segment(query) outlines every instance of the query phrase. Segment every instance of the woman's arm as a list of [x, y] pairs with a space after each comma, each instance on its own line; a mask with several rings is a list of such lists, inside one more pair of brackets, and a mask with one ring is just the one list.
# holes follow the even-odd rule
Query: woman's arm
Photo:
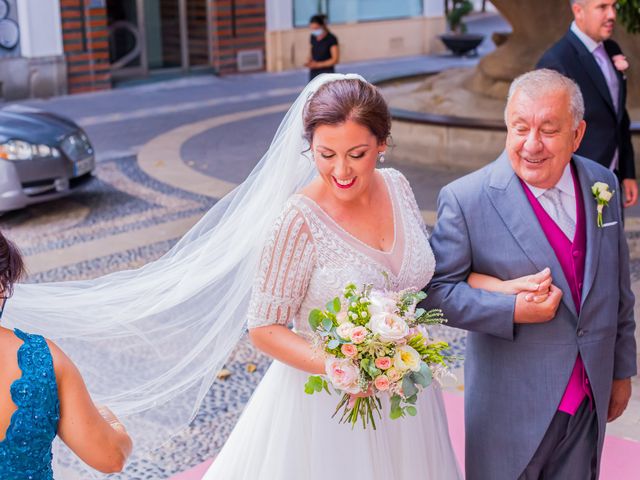
[[530, 301], [544, 301], [548, 295], [552, 280], [551, 273], [549, 267], [535, 274], [505, 281], [499, 279], [488, 275], [472, 272], [468, 277], [467, 282], [471, 287], [499, 293], [510, 294], [517, 294], [523, 292], [531, 292], [527, 299]]
[[314, 349], [307, 340], [293, 332], [285, 326], [276, 324], [272, 324], [264, 326], [249, 329], [249, 334], [252, 342], [256, 347], [268, 355], [295, 368], [305, 371], [312, 374], [325, 374], [324, 357], [322, 351]]
[[53, 343], [49, 342], [54, 362], [60, 405], [60, 418], [58, 428], [58, 434], [67, 446], [81, 459], [90, 466], [104, 473], [118, 472], [122, 470], [132, 449], [132, 442], [124, 427], [108, 409], [103, 409], [103, 415], [94, 404], [88, 392], [84, 382], [78, 370], [71, 360]]
[[331, 67], [335, 65], [339, 62], [339, 45], [332, 45], [330, 49], [331, 58], [327, 60], [321, 61], [311, 61], [309, 65], [313, 68], [322, 68]]

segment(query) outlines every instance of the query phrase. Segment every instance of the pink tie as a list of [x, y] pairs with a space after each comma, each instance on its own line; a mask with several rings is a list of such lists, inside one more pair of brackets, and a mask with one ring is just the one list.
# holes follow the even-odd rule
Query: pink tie
[[604, 48], [604, 46], [601, 42], [593, 52], [593, 54], [605, 78], [615, 109], [618, 110], [618, 99], [619, 89], [617, 77], [610, 59]]

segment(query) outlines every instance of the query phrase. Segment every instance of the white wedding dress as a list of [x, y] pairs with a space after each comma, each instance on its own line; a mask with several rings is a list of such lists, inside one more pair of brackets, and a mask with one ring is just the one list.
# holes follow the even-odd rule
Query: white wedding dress
[[[207, 480], [324, 480], [328, 478], [386, 480], [454, 480], [462, 478], [452, 450], [441, 392], [436, 386], [429, 387], [419, 395], [417, 416], [394, 420], [388, 418], [388, 402], [383, 403], [383, 418], [376, 421], [377, 430], [338, 423], [338, 418], [331, 418], [340, 396], [321, 393], [306, 395], [303, 388], [309, 375], [275, 360], [264, 376], [223, 448], [203, 478]], [[435, 263], [422, 218], [407, 180], [395, 169], [380, 170], [387, 186], [394, 212], [395, 239], [391, 251], [383, 252], [370, 247], [348, 233], [307, 196], [294, 195], [290, 198], [276, 224], [263, 252], [249, 307], [249, 328], [276, 323], [291, 326], [299, 335], [311, 335], [307, 320], [310, 309], [321, 307], [331, 298], [340, 295], [346, 283], [371, 284], [380, 289], [388, 285], [393, 289], [422, 288], [432, 278]], [[382, 273], [387, 272], [389, 284]]]

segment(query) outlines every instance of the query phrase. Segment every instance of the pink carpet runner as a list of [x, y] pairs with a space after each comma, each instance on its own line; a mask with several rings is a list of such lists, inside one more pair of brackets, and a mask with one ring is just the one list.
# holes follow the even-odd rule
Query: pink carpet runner
[[[640, 442], [629, 440], [607, 435], [604, 447], [602, 470], [600, 480], [629, 480], [638, 478], [640, 470]], [[464, 421], [463, 396], [446, 393], [444, 395], [452, 443], [459, 462], [463, 466], [464, 454]], [[200, 480], [213, 460], [209, 460], [199, 465], [179, 474], [173, 476], [168, 480]]]

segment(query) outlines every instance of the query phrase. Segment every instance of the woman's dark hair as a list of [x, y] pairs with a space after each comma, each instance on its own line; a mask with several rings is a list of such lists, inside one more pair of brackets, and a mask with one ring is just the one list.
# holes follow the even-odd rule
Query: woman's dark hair
[[314, 133], [317, 127], [321, 125], [329, 125], [334, 126], [342, 124], [350, 120], [368, 128], [374, 135], [380, 144], [386, 142], [390, 134], [391, 124], [391, 118], [388, 107], [382, 95], [375, 86], [358, 79], [342, 79], [325, 83], [315, 93], [306, 104], [303, 115], [304, 137], [311, 144]]
[[0, 283], [1, 295], [5, 298], [11, 297], [13, 291], [13, 287], [16, 282], [21, 279], [25, 272], [23, 260], [18, 248], [0, 232]]
[[310, 18], [309, 23], [315, 23], [321, 26], [322, 27], [326, 27], [326, 15], [321, 14], [318, 14], [314, 15]]

